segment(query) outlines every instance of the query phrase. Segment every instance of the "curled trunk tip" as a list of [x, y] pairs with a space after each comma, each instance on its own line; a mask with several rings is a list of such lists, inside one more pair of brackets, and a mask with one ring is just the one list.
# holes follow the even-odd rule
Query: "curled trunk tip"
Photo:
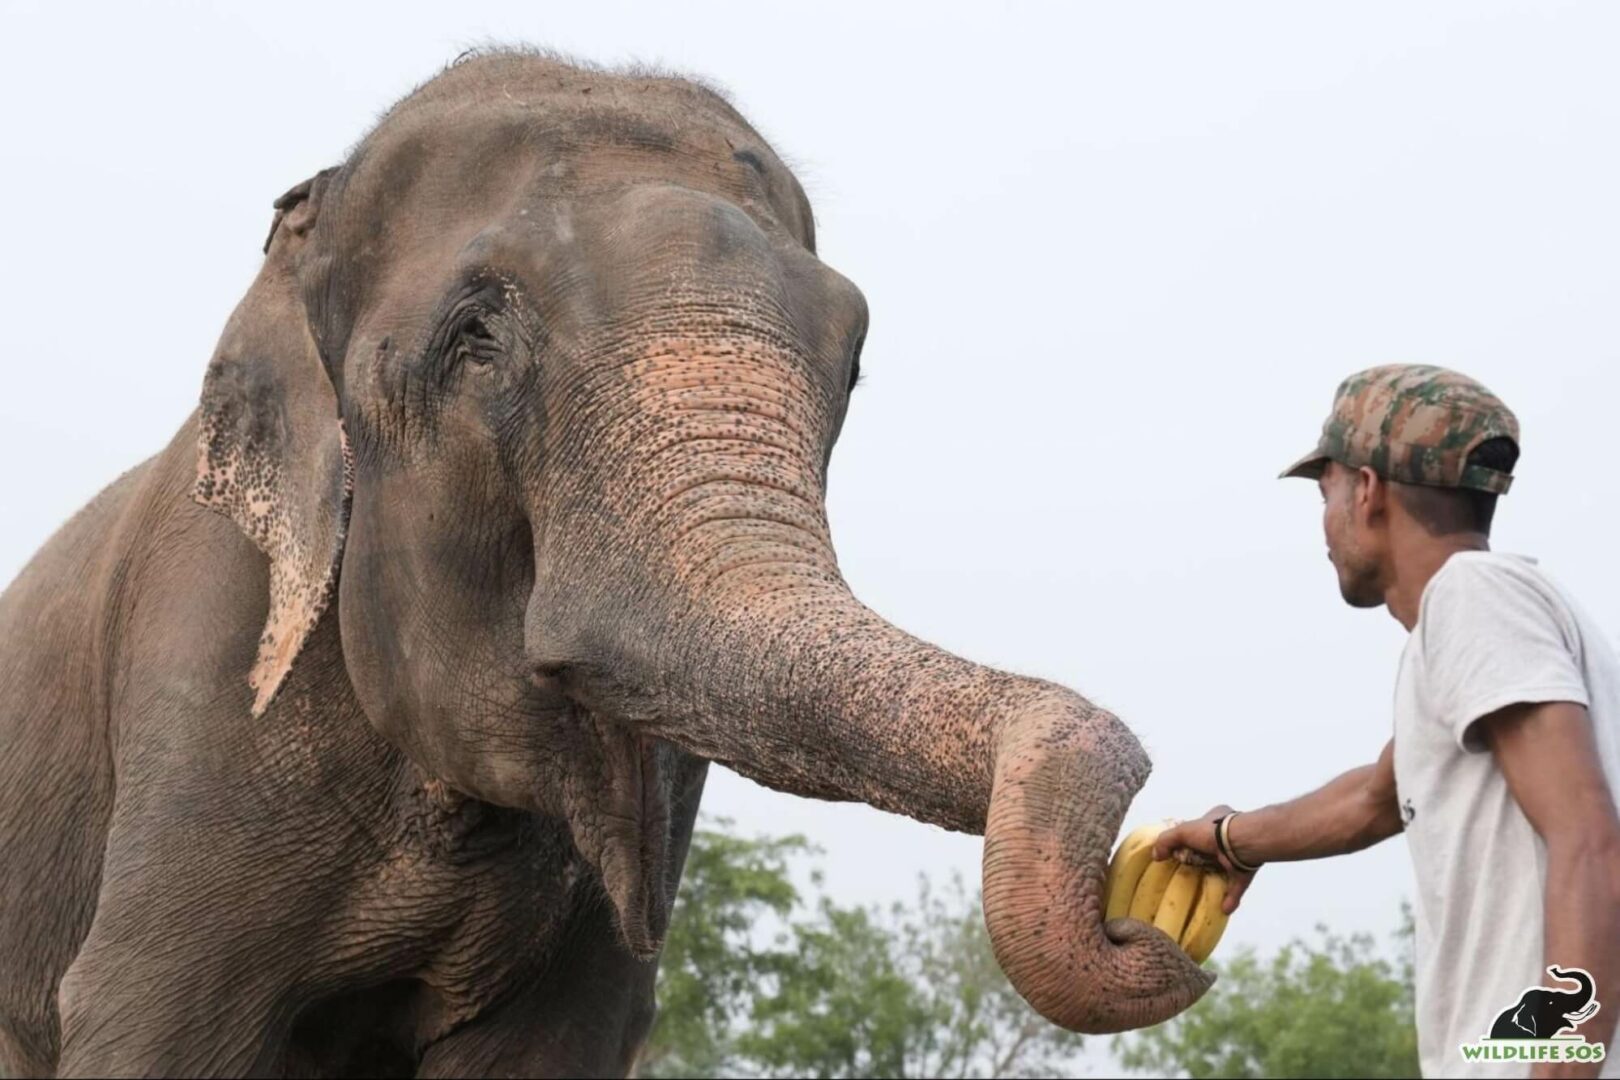
[[1024, 998], [1050, 1021], [1075, 1032], [1108, 1033], [1160, 1023], [1197, 1001], [1214, 980], [1166, 935], [1146, 924], [1121, 919], [1104, 926], [1102, 892], [1108, 849], [1134, 793], [1145, 783], [1149, 763], [1137, 740], [1118, 719], [1057, 687], [1042, 709], [1009, 720], [999, 740], [984, 853], [984, 913], [997, 960]]

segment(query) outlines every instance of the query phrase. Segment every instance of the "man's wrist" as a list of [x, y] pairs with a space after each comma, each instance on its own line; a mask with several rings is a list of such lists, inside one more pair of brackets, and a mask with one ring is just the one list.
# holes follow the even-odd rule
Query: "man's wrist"
[[1258, 852], [1252, 850], [1252, 844], [1246, 845], [1240, 842], [1234, 834], [1234, 828], [1239, 818], [1246, 816], [1234, 811], [1221, 818], [1217, 825], [1216, 840], [1222, 854], [1233, 867], [1243, 873], [1252, 873], [1259, 869], [1263, 862]]

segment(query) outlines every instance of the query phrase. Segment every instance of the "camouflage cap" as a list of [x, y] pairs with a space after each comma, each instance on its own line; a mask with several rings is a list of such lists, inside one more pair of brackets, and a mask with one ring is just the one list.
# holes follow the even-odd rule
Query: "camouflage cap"
[[1480, 383], [1453, 370], [1423, 365], [1385, 365], [1357, 373], [1341, 382], [1317, 447], [1283, 472], [1282, 477], [1320, 478], [1329, 459], [1353, 468], [1368, 467], [1387, 480], [1419, 485], [1468, 488], [1499, 494], [1509, 491], [1511, 474], [1467, 463], [1468, 454], [1483, 441], [1501, 436], [1519, 442], [1518, 420], [1505, 404]]

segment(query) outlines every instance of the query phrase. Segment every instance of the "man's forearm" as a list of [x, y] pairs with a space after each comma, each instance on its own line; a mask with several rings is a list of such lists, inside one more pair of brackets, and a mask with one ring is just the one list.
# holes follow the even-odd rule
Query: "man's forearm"
[[1321, 858], [1357, 851], [1400, 832], [1402, 827], [1394, 793], [1378, 782], [1379, 765], [1368, 765], [1345, 773], [1315, 791], [1295, 799], [1238, 815], [1229, 824], [1228, 838], [1239, 859], [1248, 864]]
[[[1620, 842], [1608, 840], [1593, 846], [1589, 843], [1549, 843], [1545, 899], [1545, 966], [1578, 967], [1589, 971], [1595, 983], [1595, 998], [1601, 1005], [1596, 1014], [1576, 1030], [1591, 1043], [1611, 1043], [1620, 1014]], [[1552, 1076], [1598, 1076], [1598, 1066], [1578, 1067], [1541, 1068], [1535, 1075]], [[1568, 984], [1554, 982], [1550, 978], [1543, 983], [1568, 990]]]

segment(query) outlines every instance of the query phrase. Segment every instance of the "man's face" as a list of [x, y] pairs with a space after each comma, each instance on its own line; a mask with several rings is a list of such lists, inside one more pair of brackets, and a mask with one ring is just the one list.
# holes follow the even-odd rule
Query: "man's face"
[[1341, 593], [1346, 602], [1355, 607], [1377, 607], [1384, 603], [1381, 567], [1382, 538], [1370, 521], [1368, 484], [1358, 471], [1330, 461], [1318, 482], [1323, 499], [1323, 525], [1329, 558], [1337, 573]]

